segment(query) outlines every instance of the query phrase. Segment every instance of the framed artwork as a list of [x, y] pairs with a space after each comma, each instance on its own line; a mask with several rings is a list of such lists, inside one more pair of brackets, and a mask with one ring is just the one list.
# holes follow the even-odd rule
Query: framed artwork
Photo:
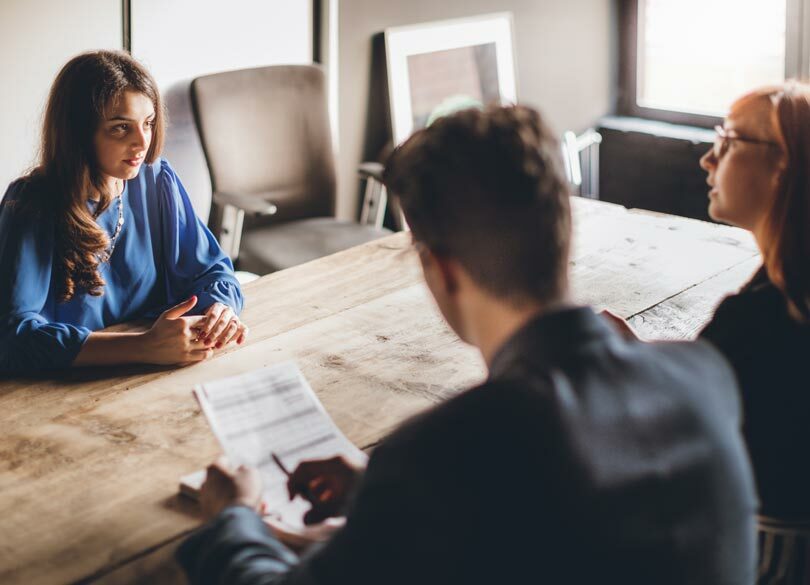
[[427, 126], [438, 117], [467, 107], [482, 107], [491, 103], [507, 104], [517, 102], [517, 89], [511, 13], [498, 13], [475, 17], [391, 28], [385, 30], [385, 38], [392, 133], [395, 144], [399, 144], [415, 131]]

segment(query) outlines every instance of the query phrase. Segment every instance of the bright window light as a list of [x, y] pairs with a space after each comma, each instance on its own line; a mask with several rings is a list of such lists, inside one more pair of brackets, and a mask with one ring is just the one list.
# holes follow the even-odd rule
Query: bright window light
[[734, 98], [759, 85], [783, 82], [785, 78], [786, 0], [639, 0], [638, 24], [637, 104], [642, 107], [718, 116], [724, 116]]

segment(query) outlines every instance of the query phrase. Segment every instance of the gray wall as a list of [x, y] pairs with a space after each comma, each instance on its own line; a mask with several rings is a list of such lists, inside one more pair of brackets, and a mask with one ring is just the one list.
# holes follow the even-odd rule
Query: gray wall
[[557, 131], [584, 129], [614, 108], [615, 24], [614, 0], [408, 0], [339, 0], [339, 68], [339, 90], [338, 215], [345, 218], [356, 217], [360, 186], [354, 169], [361, 160], [376, 156], [387, 139], [387, 95], [381, 82], [384, 60], [383, 47], [380, 39], [376, 50], [372, 52], [372, 39], [389, 27], [506, 11], [513, 12], [519, 96], [521, 102], [541, 109]]

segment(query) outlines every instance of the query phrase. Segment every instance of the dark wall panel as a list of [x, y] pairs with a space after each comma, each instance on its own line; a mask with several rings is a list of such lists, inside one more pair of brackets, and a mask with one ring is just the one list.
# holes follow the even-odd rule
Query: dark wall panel
[[599, 130], [603, 137], [600, 152], [600, 199], [633, 208], [640, 208], [707, 220], [708, 188], [706, 181], [706, 173], [699, 167], [699, 161], [709, 145], [703, 142], [657, 135], [642, 132], [626, 131], [603, 127]]

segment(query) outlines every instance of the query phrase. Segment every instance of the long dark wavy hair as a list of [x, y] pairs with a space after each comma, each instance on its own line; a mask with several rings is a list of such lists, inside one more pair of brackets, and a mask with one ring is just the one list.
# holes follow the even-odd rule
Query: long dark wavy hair
[[[142, 93], [152, 101], [156, 113], [151, 142], [143, 164], [155, 162], [162, 149], [166, 122], [165, 111], [157, 85], [146, 69], [126, 52], [102, 50], [84, 53], [73, 58], [62, 68], [51, 87], [44, 116], [38, 164], [25, 179], [35, 188], [24, 189], [21, 207], [29, 211], [33, 221], [50, 213], [55, 215], [54, 252], [54, 268], [60, 281], [59, 300], [67, 303], [80, 289], [93, 296], [102, 296], [105, 283], [98, 271], [99, 256], [110, 245], [107, 235], [94, 218], [109, 206], [114, 195], [108, 192], [99, 168], [93, 139], [107, 111], [126, 90]], [[91, 195], [100, 198], [95, 217], [88, 209], [87, 201]]]

